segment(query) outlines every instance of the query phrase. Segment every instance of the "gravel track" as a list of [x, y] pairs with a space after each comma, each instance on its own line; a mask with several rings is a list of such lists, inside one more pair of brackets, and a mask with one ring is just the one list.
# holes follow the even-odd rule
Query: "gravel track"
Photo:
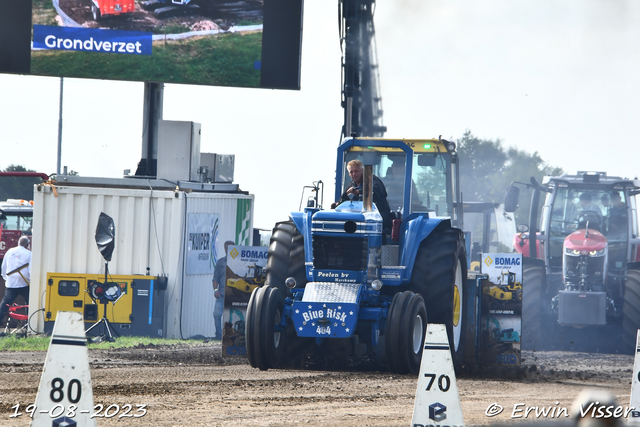
[[[326, 426], [406, 426], [411, 422], [417, 379], [410, 375], [394, 375], [387, 372], [350, 372], [259, 370], [251, 368], [244, 360], [222, 359], [220, 345], [211, 343], [195, 347], [170, 346], [166, 347], [147, 346], [128, 349], [89, 351], [95, 403], [105, 405], [147, 405], [147, 414], [139, 418], [98, 418], [98, 426], [220, 426], [224, 425], [283, 426], [302, 424]], [[576, 395], [585, 388], [603, 388], [614, 394], [622, 406], [628, 406], [633, 362], [632, 356], [558, 352], [524, 352], [523, 367], [517, 371], [503, 372], [484, 370], [459, 377], [458, 384], [466, 424], [473, 425], [510, 422], [514, 405], [570, 407]], [[15, 404], [27, 405], [35, 399], [46, 352], [2, 353], [0, 364], [0, 426], [29, 426], [29, 419], [25, 416], [10, 419]], [[496, 417], [486, 417], [485, 411], [492, 402], [504, 406], [504, 411]]]

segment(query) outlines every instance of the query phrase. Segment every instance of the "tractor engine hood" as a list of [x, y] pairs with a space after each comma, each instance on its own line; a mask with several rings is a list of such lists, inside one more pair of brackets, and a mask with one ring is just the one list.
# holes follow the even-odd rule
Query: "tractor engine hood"
[[374, 210], [370, 211], [363, 210], [363, 202], [344, 202], [333, 210], [328, 210], [320, 211], [314, 214], [312, 220], [312, 234], [319, 233], [355, 234], [382, 235], [383, 222], [382, 217], [374, 206]]
[[587, 255], [591, 252], [596, 252], [605, 250], [608, 244], [607, 239], [603, 234], [596, 230], [580, 229], [567, 236], [564, 241], [565, 250], [578, 251], [577, 255], [581, 254], [583, 255]]

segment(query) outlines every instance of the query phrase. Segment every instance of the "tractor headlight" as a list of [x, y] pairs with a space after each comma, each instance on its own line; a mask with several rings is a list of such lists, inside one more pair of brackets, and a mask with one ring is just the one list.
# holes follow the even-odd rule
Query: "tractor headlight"
[[594, 257], [599, 256], [603, 256], [605, 252], [604, 248], [599, 250], [594, 250], [589, 252], [589, 256]]
[[378, 291], [382, 288], [383, 284], [382, 280], [376, 279], [372, 281], [371, 285], [373, 289], [373, 290]]
[[565, 248], [565, 254], [572, 256], [579, 256], [581, 251], [572, 249], [569, 248]]
[[288, 277], [285, 281], [286, 288], [293, 289], [295, 288], [297, 284], [295, 278], [291, 277]]

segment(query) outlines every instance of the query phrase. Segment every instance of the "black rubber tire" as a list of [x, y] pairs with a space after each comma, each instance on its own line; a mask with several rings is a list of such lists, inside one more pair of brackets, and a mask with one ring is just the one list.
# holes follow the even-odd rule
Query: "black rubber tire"
[[251, 366], [255, 368], [258, 367], [257, 358], [259, 356], [256, 352], [258, 346], [254, 344], [255, 335], [260, 332], [255, 329], [255, 298], [260, 288], [257, 288], [252, 291], [247, 307], [245, 315], [245, 342], [248, 359]]
[[392, 302], [390, 306], [386, 323], [385, 340], [385, 352], [387, 365], [390, 371], [394, 373], [403, 374], [407, 372], [406, 364], [403, 362], [401, 337], [402, 333], [402, 315], [406, 308], [409, 298], [409, 294], [413, 294], [413, 292], [399, 292], [394, 295]]
[[276, 329], [282, 318], [283, 314], [283, 300], [278, 289], [271, 287], [265, 287], [263, 302], [262, 315], [260, 325], [260, 343], [261, 359], [266, 368], [259, 367], [262, 371], [271, 368], [278, 368], [280, 364], [281, 356], [284, 347], [285, 337], [284, 333]]
[[299, 233], [296, 228], [292, 238], [292, 246], [290, 254], [290, 261], [289, 276], [295, 278], [297, 284], [296, 288], [304, 288], [307, 282], [305, 263], [304, 240], [304, 236]]
[[408, 302], [407, 307], [403, 314], [403, 321], [402, 346], [405, 364], [409, 373], [418, 374], [420, 367], [424, 342], [427, 326], [427, 315], [426, 308], [423, 297], [419, 294], [412, 293]]
[[464, 346], [466, 331], [466, 322], [464, 310], [467, 298], [466, 291], [467, 269], [466, 254], [462, 230], [450, 227], [450, 222], [444, 221], [420, 244], [416, 257], [413, 270], [408, 289], [421, 295], [424, 299], [429, 322], [433, 324], [445, 324], [455, 369], [459, 371], [467, 362], [474, 362], [465, 360]]
[[304, 239], [291, 220], [279, 223], [274, 227], [270, 241], [267, 258], [265, 286], [271, 286], [280, 289], [283, 300], [290, 292], [285, 285], [285, 280], [289, 277], [294, 277], [297, 282], [297, 288], [303, 288], [306, 283], [306, 272], [304, 260]]
[[[251, 330], [249, 335], [251, 338], [251, 356], [253, 356], [253, 360], [249, 359], [249, 364], [253, 367], [262, 370], [268, 369], [267, 361], [263, 358], [262, 353], [263, 355], [260, 339], [260, 326], [262, 319], [262, 313], [264, 305], [265, 292], [267, 288], [265, 286], [256, 289], [252, 296], [250, 303], [253, 302], [251, 309], [251, 324], [245, 324], [245, 338], [246, 336], [246, 330], [250, 328]], [[248, 305], [246, 309], [250, 309]]]
[[623, 326], [622, 330], [623, 344], [623, 349], [624, 353], [631, 354], [635, 353], [638, 329], [640, 328], [640, 270], [629, 268], [626, 273], [624, 298], [623, 307]]
[[523, 265], [523, 273], [522, 288], [523, 286], [522, 299], [521, 330], [521, 342], [523, 350], [530, 350], [537, 351], [542, 350], [541, 333], [543, 321], [542, 300], [544, 281], [544, 266], [531, 266]]
[[390, 307], [385, 340], [385, 352], [387, 356], [387, 364], [391, 372], [399, 374], [411, 373], [415, 375], [419, 372], [425, 335], [427, 326], [427, 311], [422, 296], [410, 291], [405, 291], [395, 295]]

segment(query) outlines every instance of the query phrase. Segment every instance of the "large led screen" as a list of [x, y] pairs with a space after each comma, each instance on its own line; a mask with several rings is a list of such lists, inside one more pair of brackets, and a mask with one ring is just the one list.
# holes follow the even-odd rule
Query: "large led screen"
[[0, 72], [69, 77], [226, 86], [299, 89], [302, 8], [302, 0], [24, 0], [0, 1]]

